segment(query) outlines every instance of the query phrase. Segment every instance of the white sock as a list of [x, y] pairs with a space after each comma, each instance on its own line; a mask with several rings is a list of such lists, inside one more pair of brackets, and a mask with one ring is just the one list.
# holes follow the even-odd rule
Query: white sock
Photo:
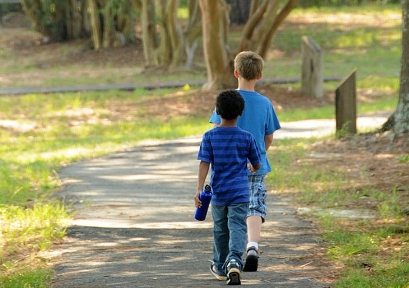
[[248, 242], [247, 247], [247, 249], [251, 247], [255, 247], [257, 251], [258, 249], [258, 243], [256, 242]]

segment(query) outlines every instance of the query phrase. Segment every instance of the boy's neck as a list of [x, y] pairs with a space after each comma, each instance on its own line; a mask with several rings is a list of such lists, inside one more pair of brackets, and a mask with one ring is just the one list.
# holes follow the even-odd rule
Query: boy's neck
[[243, 90], [250, 91], [254, 92], [255, 90], [255, 85], [257, 80], [256, 79], [248, 81], [249, 80], [239, 79], [238, 84], [238, 90]]
[[235, 119], [230, 120], [224, 119], [222, 117], [219, 127], [236, 127], [237, 125], [237, 118]]

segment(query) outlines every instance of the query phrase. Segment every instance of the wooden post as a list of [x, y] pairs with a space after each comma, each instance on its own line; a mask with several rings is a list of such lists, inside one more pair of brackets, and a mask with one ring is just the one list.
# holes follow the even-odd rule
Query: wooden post
[[323, 55], [321, 47], [310, 37], [306, 36], [302, 36], [302, 45], [301, 49], [302, 59], [302, 92], [307, 95], [319, 98], [323, 97], [323, 60], [322, 62]]
[[336, 132], [343, 130], [344, 131], [351, 134], [355, 134], [357, 131], [356, 122], [357, 124], [357, 115], [356, 92], [356, 73], [357, 69], [354, 69], [349, 75], [342, 80], [335, 92], [336, 128]]

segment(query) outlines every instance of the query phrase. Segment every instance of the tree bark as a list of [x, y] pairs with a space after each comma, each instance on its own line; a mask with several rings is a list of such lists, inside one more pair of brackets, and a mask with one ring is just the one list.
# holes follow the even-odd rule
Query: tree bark
[[181, 60], [183, 57], [182, 52], [183, 54], [183, 47], [182, 43], [184, 43], [184, 37], [181, 26], [178, 21], [177, 13], [179, 5], [180, 0], [168, 0], [166, 7], [166, 24], [169, 35], [172, 51], [171, 59], [170, 64], [170, 69], [174, 69], [182, 62]]
[[189, 70], [192, 68], [194, 60], [194, 55], [199, 42], [199, 39], [202, 34], [202, 27], [200, 19], [200, 12], [199, 3], [195, 0], [189, 0], [189, 18], [184, 30], [184, 37], [185, 43], [184, 41], [186, 56], [186, 69]]
[[[211, 1], [199, 0], [202, 13], [204, 53], [207, 70], [208, 79], [202, 90], [209, 90], [221, 88], [231, 88], [238, 84], [233, 74], [233, 55], [230, 51], [227, 40], [228, 30], [228, 16], [222, 15], [229, 12], [226, 8], [227, 4], [224, 0]], [[251, 50], [256, 52], [265, 59], [274, 34], [296, 4], [299, 0], [286, 0], [284, 5], [280, 5], [282, 0], [252, 0], [249, 19], [243, 29], [242, 36], [238, 51], [236, 53], [247, 50]]]
[[227, 41], [228, 25], [228, 8], [225, 2], [221, 0], [207, 1], [209, 0], [199, 0], [202, 16], [204, 54], [207, 70], [207, 82], [203, 85], [202, 90], [207, 91], [224, 88], [232, 88], [237, 84], [233, 74], [233, 61]]
[[263, 1], [259, 0], [254, 2], [253, 0], [249, 18], [244, 28], [239, 50], [241, 51], [250, 50], [257, 52], [261, 57], [265, 58], [270, 47], [271, 42], [277, 30], [298, 2], [298, 0], [287, 0], [284, 6], [280, 9], [281, 0], [277, 0]]
[[97, 4], [97, 0], [88, 0], [88, 4], [90, 20], [91, 34], [92, 39], [93, 47], [95, 50], [99, 50], [102, 46], [102, 32], [100, 20], [99, 15], [99, 8]]
[[166, 2], [161, 0], [156, 0], [157, 12], [158, 19], [160, 27], [159, 34], [158, 60], [158, 65], [168, 66], [171, 60], [172, 55], [171, 46], [172, 48], [169, 32], [166, 25]]
[[409, 0], [402, 0], [402, 50], [401, 65], [400, 84], [399, 99], [398, 104], [396, 110], [394, 114], [394, 131], [397, 136], [399, 136], [404, 133], [409, 133]]
[[227, 4], [231, 5], [230, 20], [231, 24], [240, 25], [242, 25], [246, 23], [248, 19], [252, 1], [232, 0], [226, 0]]
[[158, 44], [156, 38], [155, 25], [154, 20], [155, 22], [155, 2], [150, 0], [142, 0], [141, 7], [141, 13], [142, 35], [142, 42], [144, 51], [145, 63], [145, 67], [157, 66], [157, 61], [156, 52]]
[[41, 27], [39, 14], [42, 8], [42, 6], [40, 0], [31, 1], [27, 0], [22, 0], [22, 4], [24, 8], [25, 12], [25, 14], [29, 17], [33, 24], [33, 26], [36, 31], [43, 32]]
[[257, 50], [260, 56], [264, 58], [267, 56], [268, 49], [270, 48], [270, 45], [273, 38], [279, 27], [284, 21], [296, 5], [298, 2], [298, 0], [288, 0], [284, 7], [283, 7], [275, 18], [275, 20], [270, 28], [267, 32], [266, 35], [261, 42]]

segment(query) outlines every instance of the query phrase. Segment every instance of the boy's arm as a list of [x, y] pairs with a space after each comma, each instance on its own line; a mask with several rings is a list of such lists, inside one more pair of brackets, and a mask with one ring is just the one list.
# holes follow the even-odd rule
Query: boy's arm
[[267, 151], [270, 147], [272, 144], [273, 140], [273, 136], [274, 134], [272, 133], [268, 135], [265, 135], [264, 139], [265, 141], [265, 150]]
[[248, 163], [248, 166], [247, 166], [249, 170], [253, 173], [256, 173], [261, 167], [261, 163], [260, 163], [253, 165], [250, 163]]
[[200, 208], [202, 205], [201, 201], [199, 200], [199, 196], [201, 192], [203, 189], [205, 181], [206, 180], [210, 165], [210, 163], [205, 162], [201, 160], [199, 166], [198, 179], [198, 183], [197, 190], [194, 197], [195, 206], [196, 208]]

